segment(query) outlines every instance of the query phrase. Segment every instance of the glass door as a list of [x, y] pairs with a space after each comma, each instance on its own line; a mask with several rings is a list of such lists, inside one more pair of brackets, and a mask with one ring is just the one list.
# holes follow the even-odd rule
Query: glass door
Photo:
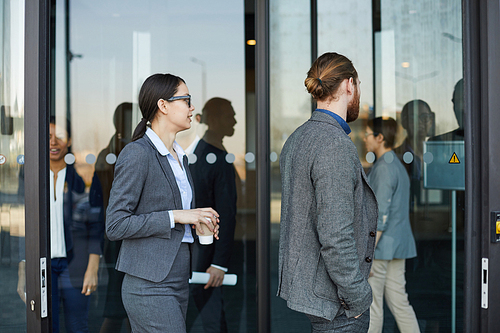
[[[373, 12], [374, 68], [374, 115], [395, 118], [400, 126], [394, 150], [407, 170], [410, 178], [410, 218], [413, 235], [416, 242], [417, 256], [406, 261], [406, 290], [422, 331], [449, 332], [463, 331], [464, 243], [465, 181], [464, 162], [464, 96], [462, 50], [462, 2], [442, 1], [438, 3], [423, 1], [414, 2], [383, 0], [374, 2]], [[390, 311], [385, 307], [384, 316], [384, 328], [396, 327], [396, 323]], [[373, 156], [362, 154], [362, 161], [368, 170], [372, 165]]]
[[1, 125], [0, 146], [0, 291], [0, 332], [26, 332], [26, 266], [24, 246], [25, 230], [24, 181], [23, 177], [24, 169], [24, 26], [24, 1], [0, 1], [0, 8], [0, 99]]
[[[97, 289], [90, 297], [88, 313], [88, 325], [91, 332], [129, 332], [130, 328], [120, 295], [123, 275], [114, 269], [121, 243], [108, 240], [104, 232], [104, 217], [113, 180], [114, 164], [122, 148], [130, 142], [132, 133], [141, 116], [137, 103], [139, 89], [146, 78], [155, 73], [171, 73], [184, 78], [192, 96], [191, 102], [195, 108], [191, 129], [178, 134], [177, 141], [187, 153], [192, 173], [206, 174], [217, 168], [231, 172], [222, 176], [231, 186], [226, 195], [229, 199], [213, 209], [230, 211], [221, 221], [221, 230], [225, 227], [224, 246], [215, 250], [218, 255], [226, 257], [223, 266], [238, 278], [235, 286], [223, 286], [221, 295], [228, 331], [251, 332], [256, 328], [255, 205], [255, 92], [254, 73], [253, 2], [235, 1], [145, 1], [111, 2], [74, 0], [70, 1], [57, 1], [55, 12], [55, 99], [52, 114], [57, 126], [64, 128], [71, 142], [64, 160], [67, 165], [71, 165], [84, 182], [84, 190], [74, 195], [72, 220], [75, 227], [97, 230], [100, 252]], [[188, 332], [203, 332], [204, 315], [210, 305], [198, 306], [192, 293], [189, 305], [187, 322]], [[215, 146], [220, 153], [199, 154], [197, 149], [204, 145]], [[62, 329], [65, 321], [62, 301], [59, 321]], [[208, 190], [195, 195], [200, 199], [211, 195]], [[87, 261], [88, 253], [79, 256]]]
[[[455, 1], [379, 1], [359, 0], [346, 2], [317, 0], [317, 33], [318, 55], [328, 52], [338, 52], [352, 60], [362, 83], [359, 119], [349, 125], [352, 130], [350, 137], [356, 146], [364, 169], [368, 174], [375, 161], [375, 155], [367, 152], [363, 138], [368, 120], [377, 117], [393, 118], [398, 124], [394, 149], [407, 171], [411, 182], [409, 215], [412, 233], [415, 238], [417, 257], [406, 260], [406, 290], [422, 332], [459, 332], [463, 330], [464, 216], [464, 154], [462, 32], [462, 3]], [[271, 141], [271, 147], [278, 155], [288, 135], [310, 117], [311, 101], [304, 87], [304, 80], [311, 63], [311, 44], [310, 1], [295, 1], [282, 6], [281, 1], [271, 1]], [[272, 164], [271, 179], [271, 259], [273, 294], [276, 290], [281, 188], [278, 162]], [[283, 300], [274, 298], [272, 302], [272, 332], [305, 331], [310, 329], [309, 321], [303, 314], [289, 310]], [[386, 304], [383, 316], [384, 333], [397, 331], [397, 323]]]

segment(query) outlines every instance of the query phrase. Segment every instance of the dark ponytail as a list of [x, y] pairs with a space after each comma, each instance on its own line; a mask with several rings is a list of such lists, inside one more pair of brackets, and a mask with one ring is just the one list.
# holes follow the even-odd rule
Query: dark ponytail
[[140, 138], [145, 134], [147, 127], [147, 120], [144, 118], [142, 118], [138, 125], [136, 127], [132, 136], [132, 141], [134, 141]]
[[132, 138], [132, 142], [142, 137], [146, 131], [148, 122], [151, 123], [154, 119], [158, 110], [158, 106], [157, 103], [159, 99], [167, 100], [174, 96], [177, 92], [177, 89], [180, 84], [186, 82], [181, 78], [171, 74], [153, 74], [144, 81], [139, 93], [139, 106], [142, 116], [141, 120], [135, 129]]

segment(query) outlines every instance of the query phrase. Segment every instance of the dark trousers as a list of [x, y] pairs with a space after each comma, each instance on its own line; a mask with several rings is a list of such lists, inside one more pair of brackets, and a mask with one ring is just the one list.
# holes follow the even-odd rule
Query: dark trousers
[[195, 285], [191, 287], [192, 295], [202, 320], [204, 331], [207, 333], [227, 333], [227, 326], [223, 306], [222, 287], [204, 289], [204, 285]]
[[53, 332], [57, 333], [60, 331], [59, 312], [60, 301], [63, 302], [64, 315], [66, 332], [71, 333], [75, 332], [84, 333], [89, 332], [88, 325], [88, 315], [90, 303], [90, 296], [81, 295], [81, 288], [76, 288], [71, 284], [68, 266], [67, 258], [56, 258], [51, 260], [52, 286], [52, 316]]
[[311, 332], [314, 333], [349, 333], [353, 332], [360, 333], [367, 332], [369, 328], [370, 316], [369, 309], [358, 318], [348, 318], [342, 308], [341, 309], [335, 318], [331, 321], [321, 318], [309, 315], [307, 316], [311, 322], [312, 329]]

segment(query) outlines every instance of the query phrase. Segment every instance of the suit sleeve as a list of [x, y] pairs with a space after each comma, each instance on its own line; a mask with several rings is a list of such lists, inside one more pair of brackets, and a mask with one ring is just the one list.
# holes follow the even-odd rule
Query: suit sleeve
[[219, 240], [215, 242], [215, 250], [212, 264], [227, 268], [228, 266], [233, 246], [236, 221], [236, 205], [237, 197], [235, 179], [235, 172], [233, 164], [228, 163], [223, 159], [218, 159], [223, 161], [218, 169], [217, 167], [217, 174], [215, 178], [214, 189], [215, 201], [215, 205], [214, 209], [219, 213], [220, 219]]
[[377, 231], [384, 232], [388, 227], [388, 223], [391, 223], [386, 219], [389, 213], [389, 209], [392, 201], [392, 197], [396, 186], [395, 182], [396, 180], [387, 164], [383, 163], [374, 168], [370, 177], [370, 185], [376, 196], [379, 210]]
[[136, 214], [135, 212], [143, 192], [148, 190], [145, 185], [149, 167], [148, 163], [149, 159], [148, 152], [138, 144], [131, 143], [126, 146], [119, 155], [115, 168], [115, 176], [111, 190], [108, 208], [106, 214], [106, 233], [110, 241], [151, 237], [156, 237], [169, 239], [171, 235], [170, 217], [167, 211], [160, 211], [143, 214]]
[[66, 179], [68, 183], [68, 187], [70, 190], [79, 194], [83, 193], [85, 190], [85, 184], [83, 180], [79, 174], [76, 171], [73, 166], [67, 166], [67, 173], [69, 173], [69, 177], [66, 178]]
[[315, 192], [317, 208], [317, 233], [321, 246], [320, 253], [324, 261], [328, 274], [337, 287], [339, 299], [344, 301], [347, 306], [346, 313], [347, 317], [351, 318], [367, 311], [366, 304], [371, 304], [371, 289], [366, 278], [362, 274], [360, 268], [360, 259], [357, 252], [354, 227], [354, 192], [356, 184], [356, 167], [352, 154], [358, 155], [343, 144], [336, 142], [333, 138], [329, 142], [325, 142], [315, 153], [315, 158], [312, 164], [311, 176]]

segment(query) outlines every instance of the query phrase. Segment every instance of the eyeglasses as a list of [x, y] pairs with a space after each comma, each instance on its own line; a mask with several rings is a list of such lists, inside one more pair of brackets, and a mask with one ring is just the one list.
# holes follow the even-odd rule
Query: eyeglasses
[[379, 133], [371, 132], [372, 133], [365, 132], [364, 137], [365, 135], [365, 139], [366, 138], [371, 135], [378, 136]]
[[189, 108], [191, 107], [191, 95], [185, 95], [181, 96], [174, 96], [168, 99], [167, 101], [172, 102], [178, 100], [186, 100]]

